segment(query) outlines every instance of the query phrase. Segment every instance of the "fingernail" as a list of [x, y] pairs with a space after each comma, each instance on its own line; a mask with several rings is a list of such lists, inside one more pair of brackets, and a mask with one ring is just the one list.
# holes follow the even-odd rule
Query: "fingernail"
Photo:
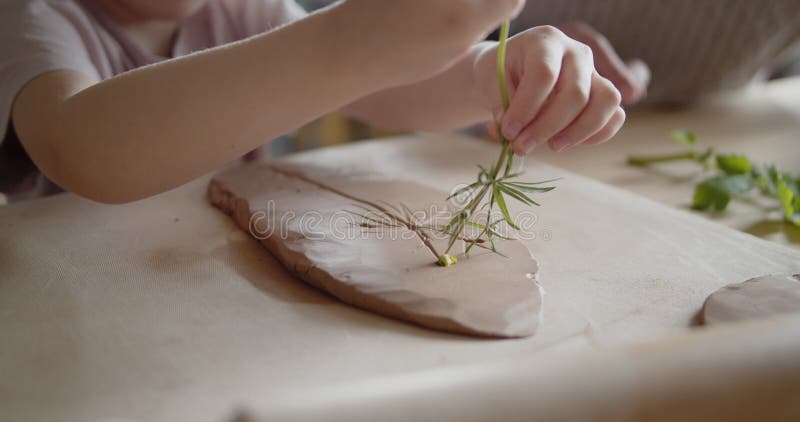
[[491, 111], [495, 122], [500, 122], [502, 119], [503, 114], [503, 110], [500, 108], [496, 108]]
[[522, 124], [518, 122], [513, 121], [506, 126], [503, 131], [505, 137], [510, 140], [514, 140], [518, 136], [522, 129]]
[[561, 152], [567, 148], [571, 145], [572, 141], [569, 137], [561, 136], [557, 136], [552, 142], [552, 148], [557, 152]]
[[522, 144], [522, 149], [525, 155], [529, 154], [531, 152], [538, 146], [539, 142], [538, 142], [534, 139], [526, 139]]

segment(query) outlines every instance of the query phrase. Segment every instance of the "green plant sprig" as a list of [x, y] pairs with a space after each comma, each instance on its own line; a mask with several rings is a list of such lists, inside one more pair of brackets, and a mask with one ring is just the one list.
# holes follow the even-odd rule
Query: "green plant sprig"
[[744, 155], [716, 153], [712, 147], [701, 151], [696, 149], [697, 136], [689, 131], [675, 130], [669, 134], [675, 142], [691, 147], [689, 150], [670, 154], [647, 156], [628, 156], [628, 164], [636, 166], [647, 166], [653, 164], [675, 161], [692, 161], [702, 165], [704, 169], [713, 173], [695, 187], [692, 204], [692, 208], [703, 211], [707, 210], [724, 211], [731, 200], [758, 188], [764, 196], [775, 199], [779, 202], [786, 221], [800, 228], [800, 176], [781, 171], [771, 164], [757, 165]]
[[[445, 226], [444, 231], [449, 237], [447, 248], [439, 258], [438, 263], [446, 267], [457, 263], [457, 258], [449, 253], [458, 240], [464, 241], [467, 245], [464, 252], [467, 257], [472, 247], [477, 245], [498, 254], [503, 255], [497, 250], [494, 240], [498, 238], [508, 240], [512, 238], [500, 234], [499, 225], [504, 222], [514, 229], [519, 230], [509, 212], [506, 200], [507, 196], [529, 206], [538, 206], [539, 204], [531, 198], [530, 194], [550, 192], [555, 187], [541, 186], [554, 180], [538, 182], [518, 182], [512, 181], [523, 173], [512, 173], [514, 156], [510, 141], [503, 136], [499, 121], [494, 120], [501, 143], [501, 151], [494, 165], [489, 168], [479, 167], [477, 181], [453, 193], [447, 199], [464, 194], [471, 198]], [[506, 21], [501, 25], [496, 66], [503, 109], [506, 112], [510, 103], [506, 75], [506, 53], [510, 22]], [[478, 209], [488, 208], [486, 218], [483, 223], [471, 220]], [[466, 227], [476, 228], [481, 231], [478, 236], [469, 241], [463, 234]], [[492, 220], [495, 204], [501, 213], [503, 218]], [[488, 202], [483, 200], [489, 194]]]
[[[702, 152], [692, 149], [685, 151], [661, 155], [640, 156], [630, 155], [627, 160], [630, 165], [641, 166], [646, 166], [652, 164], [675, 161], [695, 161], [701, 164], [709, 170], [712, 165], [710, 160], [715, 152], [713, 148], [709, 148]], [[697, 136], [693, 133], [681, 130], [674, 130], [670, 132], [670, 137], [676, 142], [680, 144], [692, 147], [696, 146]]]

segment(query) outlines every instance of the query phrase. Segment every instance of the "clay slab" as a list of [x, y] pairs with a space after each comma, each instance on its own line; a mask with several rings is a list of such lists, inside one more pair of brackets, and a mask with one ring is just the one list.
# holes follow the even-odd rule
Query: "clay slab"
[[444, 226], [447, 214], [446, 193], [414, 182], [393, 180], [376, 180], [369, 177], [338, 174], [330, 169], [258, 163], [231, 169], [216, 176], [209, 185], [209, 197], [212, 203], [234, 218], [239, 226], [258, 239], [295, 276], [351, 305], [383, 315], [439, 330], [490, 337], [521, 337], [533, 335], [539, 323], [542, 304], [542, 293], [536, 278], [538, 264], [520, 241], [503, 241], [499, 246], [506, 258], [475, 247], [467, 259], [461, 255], [459, 264], [446, 268], [436, 265], [436, 254], [446, 250], [447, 236], [421, 227]]
[[703, 320], [705, 324], [714, 324], [728, 322], [735, 322], [795, 312], [800, 312], [800, 274], [793, 275], [773, 275], [753, 278], [741, 283], [734, 284], [723, 287], [709, 296], [703, 308]]

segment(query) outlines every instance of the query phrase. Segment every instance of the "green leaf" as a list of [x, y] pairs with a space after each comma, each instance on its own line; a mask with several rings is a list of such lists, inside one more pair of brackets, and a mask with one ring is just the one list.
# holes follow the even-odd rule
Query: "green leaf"
[[793, 187], [783, 179], [780, 179], [777, 184], [777, 193], [783, 209], [784, 211], [785, 219], [796, 226], [800, 227], [800, 194], [798, 194], [796, 185]]
[[792, 190], [794, 194], [796, 199], [800, 199], [800, 177], [796, 178], [796, 179], [792, 177], [789, 173], [783, 173], [781, 178], [787, 186]]
[[485, 225], [471, 221], [467, 221], [466, 224], [469, 226], [474, 228], [485, 229], [486, 227]]
[[507, 179], [511, 179], [519, 176], [523, 174], [522, 172], [518, 172], [516, 173], [512, 173], [496, 179], [498, 181], [502, 181]]
[[510, 186], [516, 189], [524, 192], [535, 193], [545, 193], [551, 191], [555, 189], [555, 187], [536, 187], [515, 182], [505, 182], [504, 185]]
[[777, 196], [777, 185], [780, 175], [776, 167], [770, 164], [771, 165], [764, 165], [763, 169], [755, 168], [753, 170], [754, 177], [756, 177], [757, 183], [762, 192], [767, 195], [773, 196]]
[[697, 138], [696, 134], [688, 131], [682, 130], [674, 130], [670, 132], [670, 137], [675, 141], [681, 144], [686, 145], [695, 145]]
[[445, 199], [448, 200], [461, 194], [462, 193], [473, 190], [480, 186], [482, 184], [479, 182], [474, 182], [474, 183], [459, 189], [454, 192], [449, 196]]
[[498, 184], [499, 189], [513, 198], [527, 205], [532, 206], [539, 206], [539, 204], [535, 201], [523, 193], [511, 187], [506, 184]]
[[561, 178], [552, 178], [554, 179], [543, 180], [545, 181], [533, 182], [512, 182], [515, 184], [530, 186], [534, 186], [555, 182], [561, 180]]
[[503, 194], [497, 185], [495, 185], [494, 190], [494, 200], [497, 204], [500, 209], [503, 216], [506, 222], [512, 227], [517, 230], [520, 228], [516, 225], [511, 217], [504, 198]]
[[[496, 231], [495, 227], [486, 227], [485, 225], [471, 221], [468, 221], [466, 224], [474, 228], [480, 229], [487, 233], [492, 234], [488, 237], [494, 236], [498, 237], [504, 240], [515, 240], [515, 238], [509, 237], [502, 234]], [[492, 226], [493, 226], [497, 223], [493, 223]], [[498, 221], [504, 221], [503, 219]]]
[[778, 197], [785, 212], [787, 216], [795, 213], [794, 205], [794, 198], [795, 194], [783, 180], [780, 180], [777, 186]]
[[[455, 215], [448, 223], [445, 227], [444, 231], [451, 234], [460, 232], [460, 228], [463, 228], [464, 222], [466, 215], [464, 211], [462, 211]], [[458, 230], [454, 231], [454, 228], [458, 228]]]
[[718, 211], [724, 211], [730, 200], [735, 197], [742, 195], [756, 186], [755, 179], [749, 174], [741, 174], [739, 175], [724, 175], [712, 177], [700, 183], [695, 190], [692, 208], [699, 210], [704, 210], [712, 208]]
[[717, 166], [724, 172], [729, 175], [750, 173], [753, 167], [749, 159], [742, 155], [726, 155], [720, 154], [716, 156]]

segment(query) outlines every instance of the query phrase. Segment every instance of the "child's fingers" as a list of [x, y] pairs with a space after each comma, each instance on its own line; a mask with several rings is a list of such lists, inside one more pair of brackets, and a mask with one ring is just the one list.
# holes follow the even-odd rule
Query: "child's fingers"
[[591, 53], [585, 45], [581, 45], [565, 53], [560, 75], [550, 97], [534, 120], [514, 141], [514, 150], [517, 154], [524, 155], [528, 153], [537, 145], [547, 141], [568, 126], [583, 110], [587, 104], [591, 93], [592, 77], [594, 71]]
[[601, 130], [609, 121], [620, 104], [621, 95], [612, 83], [595, 72], [592, 79], [592, 87], [589, 101], [586, 107], [576, 119], [565, 129], [549, 141], [550, 147], [557, 152], [579, 145]]
[[625, 122], [626, 115], [624, 110], [620, 107], [618, 107], [612, 116], [603, 128], [584, 142], [583, 145], [594, 145], [603, 143], [611, 139], [619, 130]]
[[500, 138], [499, 134], [497, 130], [497, 124], [493, 121], [491, 121], [486, 123], [486, 136], [491, 142], [499, 144], [500, 142]]
[[[525, 64], [522, 78], [511, 99], [509, 107], [501, 122], [502, 131], [508, 140], [515, 140], [528, 123], [532, 121], [537, 114], [557, 83], [564, 52], [562, 48], [553, 47], [542, 49], [542, 53], [529, 55]], [[550, 33], [558, 30], [549, 27], [538, 28], [536, 33], [528, 36], [558, 36]]]

